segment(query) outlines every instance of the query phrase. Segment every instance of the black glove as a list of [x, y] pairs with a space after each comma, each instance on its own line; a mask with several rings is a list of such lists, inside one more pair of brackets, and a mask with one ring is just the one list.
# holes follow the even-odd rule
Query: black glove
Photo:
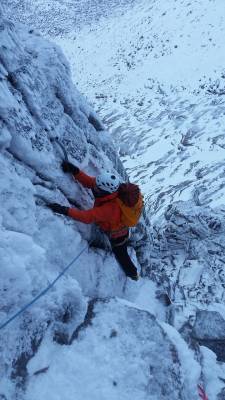
[[80, 169], [72, 164], [72, 163], [65, 161], [63, 161], [61, 165], [62, 168], [65, 173], [72, 173], [74, 175], [78, 174], [80, 171]]
[[51, 209], [54, 212], [65, 215], [68, 215], [68, 207], [62, 206], [56, 203], [49, 203], [51, 204], [47, 204], [47, 207]]

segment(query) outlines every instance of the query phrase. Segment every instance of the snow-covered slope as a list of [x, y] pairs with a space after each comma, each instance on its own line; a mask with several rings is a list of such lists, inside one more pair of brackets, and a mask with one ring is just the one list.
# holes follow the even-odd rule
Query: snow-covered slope
[[64, 48], [73, 66], [74, 76], [80, 88], [92, 101], [111, 130], [115, 138], [120, 144], [120, 152], [130, 175], [141, 183], [147, 197], [151, 216], [157, 218], [171, 202], [193, 198], [203, 204], [210, 204], [214, 207], [223, 204], [223, 167], [224, 153], [223, 136], [224, 114], [223, 96], [224, 92], [224, 18], [225, 6], [223, 2], [197, 0], [193, 2], [171, 0], [166, 2], [159, 1], [141, 2], [123, 15], [104, 21], [91, 29], [85, 27], [75, 39], [72, 34], [57, 40]]
[[166, 3], [162, 1], [141, 1], [124, 14], [109, 21], [102, 20], [100, 24], [89, 29], [85, 27], [75, 39], [72, 35], [56, 40], [61, 43], [73, 65], [73, 70], [82, 92], [87, 93], [120, 147], [120, 153], [128, 174], [142, 186], [149, 215], [153, 224], [151, 256], [152, 264], [149, 273], [158, 276], [158, 280], [162, 280], [162, 271], [175, 301], [192, 303], [200, 301], [204, 304], [220, 302], [223, 309], [224, 301], [224, 201], [225, 197], [224, 182], [224, 69], [224, 2], [198, 0], [193, 2], [171, 0]]
[[[59, 378], [55, 383], [55, 377], [61, 376], [65, 386], [64, 394], [66, 399], [92, 399], [128, 400], [132, 397], [136, 399], [186, 399], [189, 393], [195, 392], [195, 386], [191, 384], [191, 379], [184, 377], [176, 347], [165, 332], [152, 315], [146, 312], [134, 308], [132, 304], [127, 304], [117, 300], [97, 301], [92, 304], [92, 313], [86, 326], [76, 332], [69, 347], [65, 347], [60, 354], [57, 350], [57, 345], [47, 339], [33, 363], [30, 363], [30, 373], [34, 373], [40, 365], [50, 366], [49, 374], [44, 375], [41, 380], [42, 389], [40, 392], [40, 383], [34, 375], [30, 382], [26, 399], [33, 399], [37, 400], [43, 397], [51, 399], [61, 399], [61, 394], [57, 395], [57, 390], [60, 394], [62, 382]], [[191, 378], [196, 381], [200, 373], [198, 363], [190, 359], [190, 365], [195, 370]], [[52, 385], [56, 386], [56, 391], [52, 392]], [[68, 372], [65, 377], [64, 371]]]
[[[141, 184], [145, 195], [148, 213], [152, 221], [152, 236], [140, 241], [139, 259], [143, 261], [143, 273], [146, 278], [138, 284], [128, 283], [124, 288], [124, 280], [113, 258], [103, 250], [88, 250], [67, 278], [35, 308], [14, 325], [14, 332], [3, 343], [5, 348], [2, 366], [5, 370], [2, 393], [7, 399], [15, 396], [15, 387], [10, 378], [16, 377], [16, 393], [28, 399], [53, 398], [65, 398], [124, 399], [133, 392], [136, 399], [197, 399], [197, 381], [205, 384], [210, 399], [224, 399], [224, 364], [217, 362], [215, 354], [198, 344], [207, 346], [217, 353], [218, 359], [224, 361], [224, 243], [224, 182], [223, 152], [224, 89], [223, 60], [224, 5], [222, 1], [141, 1], [129, 3], [132, 7], [120, 9], [117, 1], [103, 2], [79, 2], [83, 11], [89, 3], [89, 13], [76, 15], [78, 23], [73, 28], [71, 4], [67, 2], [33, 2], [5, 1], [7, 14], [15, 21], [15, 5], [18, 12], [17, 19], [29, 18], [30, 24], [40, 28], [62, 46], [71, 63], [74, 81], [95, 107], [120, 147], [120, 155], [131, 178]], [[57, 135], [64, 141], [71, 159], [91, 173], [97, 173], [100, 167], [113, 164], [123, 174], [106, 131], [97, 133], [91, 124], [103, 128], [97, 116], [71, 84], [67, 63], [58, 49], [21, 27], [15, 36], [13, 27], [7, 23], [1, 33], [2, 91], [2, 165], [1, 192], [3, 196], [2, 239], [4, 296], [3, 319], [44, 287], [92, 236], [90, 230], [78, 224], [53, 215], [34, 200], [34, 194], [64, 203], [70, 202], [86, 207], [91, 204], [91, 198], [61, 173], [59, 149], [49, 140]], [[164, 285], [170, 292], [173, 302], [167, 313], [154, 297], [157, 286], [147, 278]], [[117, 300], [103, 302], [95, 298], [121, 296], [133, 302], [128, 304]], [[99, 8], [104, 16], [97, 25]], [[16, 299], [11, 296], [12, 283], [15, 288]], [[159, 364], [165, 361], [162, 375]], [[26, 364], [39, 347], [38, 354]], [[84, 22], [93, 24], [81, 29]], [[168, 321], [175, 329], [159, 320]], [[64, 12], [60, 14], [58, 8], [64, 7]], [[88, 305], [86, 295], [92, 299]], [[14, 349], [16, 339], [20, 345]]]
[[[72, 84], [68, 65], [59, 48], [46, 41], [23, 26], [16, 28], [1, 16], [0, 47], [0, 101], [1, 151], [0, 155], [1, 175], [0, 180], [1, 216], [0, 221], [1, 299], [0, 316], [1, 324], [47, 286], [57, 275], [94, 236], [90, 228], [71, 220], [55, 215], [46, 207], [43, 199], [84, 208], [91, 207], [92, 199], [90, 194], [72, 181], [70, 177], [64, 175], [60, 167], [62, 156], [58, 145], [52, 140], [57, 136], [65, 146], [71, 161], [84, 168], [87, 172], [96, 173], [104, 167], [113, 168], [113, 164], [124, 175], [109, 138], [98, 118]], [[68, 336], [84, 319], [87, 307], [87, 296], [96, 297], [105, 297], [121, 295], [125, 280], [122, 272], [110, 254], [104, 250], [88, 246], [70, 275], [61, 279], [60, 283], [36, 304], [1, 331], [1, 369], [4, 373], [1, 378], [0, 393], [3, 398], [14, 399], [16, 395], [14, 390], [23, 388], [27, 378], [27, 363], [39, 346], [47, 330], [51, 338]]]
[[136, 0], [74, 0], [76, 1], [62, 0], [51, 1], [39, 0], [32, 1], [26, 0], [2, 0], [1, 5], [5, 7], [5, 11], [11, 19], [27, 24], [28, 23], [34, 28], [42, 31], [45, 35], [56, 36], [60, 37], [71, 32], [73, 33], [83, 27], [84, 25], [91, 26], [99, 21], [103, 16], [108, 18], [112, 15], [119, 15], [132, 6], [138, 1]]
[[[71, 33], [55, 40], [62, 45], [72, 65], [74, 78], [83, 93], [87, 95], [107, 126], [119, 147], [121, 158], [130, 177], [140, 184], [145, 194], [147, 213], [152, 223], [152, 242], [148, 244], [151, 266], [145, 272], [169, 289], [176, 310], [172, 320], [178, 329], [182, 329], [182, 324], [195, 319], [197, 308], [218, 310], [224, 319], [224, 263], [224, 204], [225, 196], [224, 173], [224, 121], [225, 89], [224, 74], [225, 56], [223, 39], [225, 31], [225, 5], [223, 1], [206, 0], [187, 1], [142, 1], [136, 3], [124, 13], [92, 25], [91, 29], [85, 26], [77, 35]], [[204, 343], [214, 350], [218, 347], [217, 354], [219, 358], [225, 360], [223, 353], [224, 339], [223, 335], [216, 338], [222, 342], [212, 345], [208, 337]], [[190, 325], [190, 335], [195, 335]]]
[[[15, 27], [1, 16], [0, 51], [0, 117], [1, 131], [0, 176], [1, 218], [0, 222], [1, 296], [0, 318], [1, 324], [43, 290], [74, 257], [83, 248], [87, 248], [74, 267], [40, 300], [0, 331], [1, 368], [0, 398], [9, 400], [20, 399], [65, 398], [65, 386], [67, 400], [75, 398], [98, 399], [112, 398], [123, 399], [135, 391], [137, 399], [160, 398], [185, 399], [189, 392], [195, 390], [200, 377], [201, 365], [193, 360], [195, 372], [191, 379], [182, 375], [182, 362], [169, 335], [152, 314], [135, 307], [133, 303], [124, 303], [118, 300], [107, 301], [110, 297], [123, 297], [134, 301], [143, 283], [128, 282], [108, 250], [86, 246], [94, 236], [90, 228], [58, 215], [54, 215], [45, 206], [45, 200], [85, 208], [91, 206], [93, 200], [90, 194], [62, 173], [60, 166], [62, 156], [60, 148], [53, 139], [57, 136], [64, 145], [71, 160], [89, 172], [95, 174], [103, 167], [116, 168], [123, 175], [123, 171], [110, 139], [101, 122], [72, 84], [68, 65], [59, 48], [43, 39], [24, 26]], [[163, 353], [167, 354], [167, 362], [162, 370]], [[142, 304], [140, 297], [137, 303]]]

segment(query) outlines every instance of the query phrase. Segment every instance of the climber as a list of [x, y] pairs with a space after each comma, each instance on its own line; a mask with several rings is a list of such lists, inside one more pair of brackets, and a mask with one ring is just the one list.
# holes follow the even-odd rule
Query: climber
[[92, 177], [84, 173], [77, 167], [67, 161], [62, 161], [62, 168], [65, 173], [71, 173], [75, 179], [85, 187], [91, 189], [95, 198], [94, 207], [88, 210], [78, 210], [73, 208], [62, 206], [56, 203], [51, 203], [47, 205], [52, 211], [61, 214], [66, 215], [86, 224], [95, 223], [106, 233], [109, 238], [113, 252], [116, 258], [126, 275], [133, 280], [138, 280], [139, 276], [138, 277], [137, 269], [133, 263], [127, 251], [129, 234], [129, 228], [122, 223], [121, 218], [121, 210], [117, 200], [120, 183], [120, 179], [114, 174], [108, 171], [104, 172], [96, 177]]

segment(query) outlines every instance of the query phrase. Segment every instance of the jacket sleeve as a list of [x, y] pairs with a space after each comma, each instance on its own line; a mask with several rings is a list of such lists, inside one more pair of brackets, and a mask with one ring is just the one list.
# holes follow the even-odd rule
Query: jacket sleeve
[[73, 208], [69, 208], [68, 211], [68, 216], [69, 216], [81, 222], [88, 224], [93, 223], [106, 222], [110, 220], [111, 218], [111, 208], [106, 204], [100, 207], [95, 207], [91, 209], [82, 211]]
[[80, 182], [84, 187], [90, 188], [94, 188], [96, 185], [96, 178], [88, 175], [81, 171], [78, 174], [74, 175], [74, 178]]

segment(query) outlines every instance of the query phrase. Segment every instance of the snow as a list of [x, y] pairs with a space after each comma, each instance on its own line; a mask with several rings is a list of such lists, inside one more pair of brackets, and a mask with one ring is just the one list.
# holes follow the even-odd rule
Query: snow
[[199, 363], [195, 359], [194, 355], [188, 347], [186, 343], [172, 326], [167, 325], [169, 324], [162, 323], [162, 325], [169, 337], [176, 347], [178, 352], [179, 358], [182, 364], [182, 375], [183, 385], [188, 388], [188, 389], [192, 394], [193, 398], [198, 397], [195, 395], [197, 383], [200, 379], [201, 369]]
[[[2, 127], [0, 164], [2, 173], [0, 178], [1, 192], [1, 242], [0, 246], [1, 262], [1, 324], [5, 321], [47, 287], [82, 248], [86, 247], [91, 235], [91, 229], [80, 224], [55, 215], [40, 202], [40, 198], [68, 204], [70, 199], [77, 198], [87, 207], [91, 205], [91, 199], [71, 178], [63, 176], [60, 166], [62, 156], [51, 141], [52, 136], [57, 134], [64, 141], [71, 161], [85, 164], [91, 170], [96, 169], [107, 161], [109, 168], [113, 164], [101, 150], [101, 143], [88, 119], [91, 109], [74, 87], [70, 79], [69, 68], [59, 48], [28, 32], [27, 28], [21, 27], [15, 31], [13, 26], [2, 22], [1, 44], [5, 46], [0, 59], [4, 66], [5, 78], [1, 83], [3, 87], [0, 110]], [[60, 282], [40, 300], [12, 323], [13, 331], [7, 326], [8, 338], [3, 331], [1, 337], [1, 367], [5, 375], [4, 391], [0, 394], [7, 396], [11, 374], [15, 374], [20, 384], [13, 385], [11, 396], [12, 399], [24, 384], [23, 379], [24, 373], [21, 358], [25, 352], [28, 361], [35, 353], [46, 332], [51, 332], [51, 337], [63, 335], [70, 336], [71, 325], [73, 330], [82, 322], [86, 311], [87, 296], [109, 296], [117, 292], [121, 294], [124, 278], [115, 260], [109, 256], [109, 284], [103, 285], [101, 281], [106, 273], [104, 269], [104, 251], [95, 251], [91, 249], [80, 257], [73, 271], [62, 278]], [[116, 282], [115, 276], [122, 276], [121, 285]], [[68, 312], [67, 323], [63, 321]]]
[[137, 307], [143, 310], [147, 310], [148, 311], [158, 319], [162, 321], [166, 320], [166, 316], [165, 305], [158, 300], [157, 297], [157, 285], [152, 281], [141, 279], [140, 278], [139, 290], [137, 295], [133, 300], [133, 306]]
[[224, 374], [224, 365], [220, 365], [215, 363], [216, 359], [215, 358], [215, 354], [207, 348], [203, 346], [201, 346], [201, 351], [203, 359], [203, 371], [205, 378], [206, 385], [206, 389], [205, 389], [209, 398], [209, 399], [216, 400], [219, 393], [220, 393], [221, 389], [224, 389], [224, 383], [219, 377], [223, 378]]
[[[72, 33], [55, 39], [63, 48], [71, 62], [74, 79], [83, 93], [89, 97], [104, 119], [105, 123], [110, 127], [116, 142], [120, 142], [120, 152], [129, 175], [140, 182], [149, 202], [158, 204], [156, 195], [160, 190], [162, 199], [154, 212], [150, 209], [152, 218], [157, 219], [171, 201], [192, 199], [194, 191], [201, 181], [195, 179], [198, 171], [209, 165], [208, 180], [213, 164], [223, 165], [224, 153], [223, 145], [219, 147], [218, 137], [223, 134], [223, 125], [224, 114], [222, 105], [224, 98], [219, 99], [217, 109], [211, 95], [205, 93], [211, 84], [215, 89], [217, 84], [223, 90], [224, 53], [223, 48], [223, 22], [224, 6], [223, 2], [207, 1], [196, 1], [192, 3], [183, 0], [180, 4], [172, 0], [166, 3], [141, 1], [125, 13], [109, 20], [102, 19], [90, 29], [86, 25], [75, 38]], [[225, 193], [220, 189], [218, 194], [211, 199], [212, 205], [221, 206]], [[162, 192], [166, 194], [168, 189], [171, 194], [165, 196]], [[128, 133], [132, 131], [132, 142]], [[179, 190], [181, 184], [183, 189]]]
[[[161, 366], [162, 370], [167, 367], [166, 357], [170, 351], [170, 345], [168, 341], [163, 339], [163, 333], [157, 323], [152, 316], [144, 311], [140, 312], [131, 307], [122, 305], [115, 300], [109, 302], [96, 304], [94, 321], [84, 330], [80, 332], [79, 336], [70, 347], [64, 347], [59, 353], [53, 344], [46, 342], [37, 356], [35, 361], [29, 367], [30, 374], [41, 367], [48, 365], [51, 359], [51, 364], [48, 372], [38, 379], [33, 374], [26, 398], [33, 399], [44, 397], [60, 399], [62, 382], [64, 382], [64, 396], [69, 400], [73, 398], [81, 399], [85, 398], [102, 399], [108, 398], [115, 399], [128, 399], [133, 395], [139, 399], [156, 399], [156, 388], [161, 385], [161, 393], [162, 399], [169, 395], [174, 399], [173, 390], [176, 394], [176, 386], [172, 388], [170, 378], [171, 370], [166, 377], [163, 373], [158, 376], [159, 382], [154, 382], [153, 376], [149, 375], [149, 363], [152, 364], [153, 371], [164, 358], [165, 364]], [[134, 323], [134, 319], [139, 319], [143, 320], [141, 325]], [[161, 339], [162, 352], [158, 352], [158, 343]], [[56, 389], [55, 393], [51, 392], [53, 384]], [[65, 377], [64, 373], [65, 369], [67, 373]], [[138, 357], [141, 352], [142, 358]], [[56, 382], [55, 375], [58, 378]]]
[[[4, 377], [0, 383], [0, 397], [9, 400], [16, 398], [34, 400], [42, 398], [93, 399], [198, 399], [197, 384], [202, 382], [210, 399], [220, 395], [223, 387], [224, 364], [217, 362], [215, 354], [191, 340], [198, 311], [219, 312], [224, 319], [224, 199], [224, 43], [224, 2], [211, 0], [154, 1], [104, 2], [57, 3], [2, 1], [6, 12], [14, 22], [26, 20], [31, 28], [1, 20], [0, 39], [1, 52], [0, 63], [0, 184], [1, 210], [0, 221], [1, 297], [0, 322], [9, 317], [48, 285], [83, 247], [98, 235], [88, 226], [52, 213], [45, 205], [45, 200], [89, 209], [93, 203], [92, 195], [60, 170], [62, 154], [53, 139], [58, 136], [66, 148], [70, 160], [90, 174], [96, 175], [102, 168], [115, 169], [124, 178], [125, 172], [116, 152], [116, 147], [130, 178], [140, 184], [145, 195], [146, 212], [152, 223], [146, 228], [147, 217], [133, 235], [133, 244], [137, 252], [130, 245], [129, 252], [144, 276], [136, 283], [126, 278], [107, 247], [91, 245], [52, 290], [28, 311], [19, 317], [1, 338], [1, 369]], [[44, 40], [32, 27], [38, 28], [55, 43]], [[168, 308], [165, 304], [165, 290], [173, 302]], [[61, 46], [71, 64], [71, 70], [61, 50], [56, 44]]]

